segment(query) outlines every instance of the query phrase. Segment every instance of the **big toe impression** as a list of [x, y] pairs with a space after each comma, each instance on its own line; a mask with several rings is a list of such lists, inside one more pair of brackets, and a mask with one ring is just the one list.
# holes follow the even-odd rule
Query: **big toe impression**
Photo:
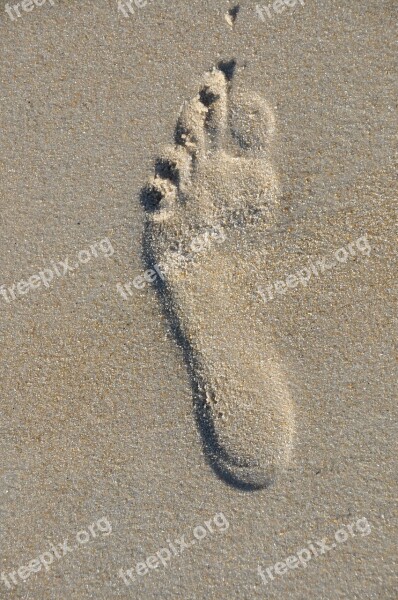
[[233, 95], [231, 106], [230, 125], [232, 136], [238, 146], [242, 152], [253, 153], [266, 153], [275, 133], [275, 117], [273, 111], [264, 98], [254, 93], [243, 92], [238, 90]]

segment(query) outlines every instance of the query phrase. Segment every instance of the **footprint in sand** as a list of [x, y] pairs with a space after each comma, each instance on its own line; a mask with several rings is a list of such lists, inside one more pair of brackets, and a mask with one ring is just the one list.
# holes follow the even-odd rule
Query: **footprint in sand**
[[[146, 211], [144, 238], [144, 259], [149, 268], [156, 264], [163, 266], [164, 277], [156, 287], [176, 341], [182, 350], [193, 390], [195, 410], [206, 454], [215, 471], [225, 480], [244, 489], [254, 489], [267, 486], [288, 462], [292, 444], [293, 428], [293, 408], [280, 361], [271, 344], [264, 345], [264, 325], [256, 316], [246, 279], [253, 249], [259, 250], [259, 241], [275, 219], [277, 200], [277, 179], [268, 157], [275, 126], [272, 111], [262, 98], [232, 85], [236, 62], [222, 63], [205, 75], [198, 95], [183, 105], [176, 127], [175, 142], [156, 162], [155, 175], [141, 193], [141, 199]], [[210, 240], [203, 252], [192, 252], [192, 240], [202, 236]]]

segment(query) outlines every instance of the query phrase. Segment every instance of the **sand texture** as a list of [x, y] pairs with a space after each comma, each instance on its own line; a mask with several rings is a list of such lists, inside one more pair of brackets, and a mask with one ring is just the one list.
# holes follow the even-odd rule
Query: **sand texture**
[[126, 0], [47, 0], [40, 5], [0, 3], [1, 140], [0, 285], [1, 386], [0, 405], [0, 598], [21, 600], [158, 599], [395, 600], [397, 587], [397, 198], [396, 5], [392, 0], [363, 2], [294, 0], [258, 5], [254, 2], [137, 0], [128, 10]]

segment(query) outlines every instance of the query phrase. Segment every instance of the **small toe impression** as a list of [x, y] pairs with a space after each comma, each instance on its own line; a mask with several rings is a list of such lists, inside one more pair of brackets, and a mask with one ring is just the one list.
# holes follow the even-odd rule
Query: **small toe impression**
[[190, 181], [192, 162], [192, 156], [181, 146], [168, 146], [157, 160], [155, 164], [155, 172], [156, 176], [162, 179], [168, 180], [176, 186], [183, 193]]
[[228, 83], [227, 77], [221, 69], [216, 68], [210, 72], [206, 73], [204, 81], [199, 93], [199, 98], [202, 104], [207, 108], [207, 112], [205, 120], [205, 127], [207, 132], [210, 137], [210, 146], [214, 145], [221, 146], [223, 137], [227, 126], [227, 113], [228, 107], [227, 103]]
[[[232, 81], [235, 71], [237, 65], [237, 61], [234, 59], [232, 59], [228, 61], [220, 61], [217, 66], [218, 69], [223, 72], [227, 80], [228, 81]], [[237, 12], [235, 7], [236, 14], [236, 15], [239, 13]]]
[[178, 186], [180, 181], [180, 173], [178, 167], [177, 162], [171, 158], [161, 157], [156, 160], [155, 165], [155, 172], [158, 177], [162, 179], [167, 179], [171, 181], [174, 185]]
[[197, 97], [188, 102], [185, 102], [181, 110], [177, 123], [175, 134], [175, 141], [177, 145], [182, 146], [193, 156], [204, 150], [205, 143], [204, 126], [206, 115], [208, 110], [200, 100], [199, 95]]
[[242, 153], [255, 153], [267, 151], [269, 145], [273, 138], [275, 130], [275, 118], [272, 110], [264, 99], [256, 94], [240, 93], [238, 92], [233, 94], [231, 103], [230, 126], [232, 137]]
[[163, 221], [171, 215], [175, 205], [177, 194], [177, 190], [175, 185], [171, 180], [155, 176], [148, 183], [143, 189], [141, 195], [141, 203], [147, 212], [151, 216], [153, 221]]
[[154, 221], [160, 221], [171, 215], [176, 203], [179, 199], [179, 192], [184, 190], [184, 186], [189, 183], [190, 173], [191, 156], [180, 146], [174, 147], [169, 145], [155, 162], [155, 175], [144, 188], [141, 194], [141, 203]]
[[175, 142], [177, 146], [182, 147], [195, 159], [198, 154], [205, 153], [208, 148], [218, 148], [223, 146], [224, 134], [228, 127], [228, 99], [229, 83], [232, 79], [236, 65], [236, 60], [219, 62], [217, 67], [206, 73], [198, 95], [188, 102], [184, 103], [179, 116], [175, 132]]

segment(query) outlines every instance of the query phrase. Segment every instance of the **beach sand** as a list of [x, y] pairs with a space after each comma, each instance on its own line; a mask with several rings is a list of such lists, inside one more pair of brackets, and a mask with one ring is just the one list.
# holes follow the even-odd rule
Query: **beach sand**
[[[229, 2], [152, 2], [125, 17], [114, 0], [48, 2], [12, 20], [1, 7], [1, 191], [0, 284], [13, 291], [0, 296], [1, 313], [0, 560], [0, 597], [23, 600], [137, 598], [203, 599], [261, 598], [392, 599], [396, 597], [396, 473], [397, 321], [396, 298], [397, 248], [396, 119], [394, 29], [397, 13], [393, 2], [304, 2], [260, 19], [253, 2], [242, 2], [237, 13]], [[209, 306], [198, 319], [205, 331], [223, 331], [224, 363], [238, 331], [253, 332], [252, 379], [239, 373], [244, 389], [257, 390], [258, 364], [268, 368], [276, 356], [295, 422], [289, 459], [269, 486], [249, 490], [226, 480], [209, 459], [195, 413], [192, 380], [154, 286], [141, 281], [124, 298], [116, 287], [144, 275], [143, 238], [146, 216], [139, 197], [166, 145], [171, 145], [182, 104], [197, 95], [204, 74], [221, 61], [236, 60], [240, 88], [264, 99], [275, 117], [275, 130], [269, 155], [277, 182], [276, 204], [269, 219], [250, 236], [231, 237], [203, 256], [209, 271], [193, 269], [189, 277]], [[280, 294], [274, 284], [352, 245], [356, 252], [330, 269]], [[335, 547], [290, 569], [274, 566], [326, 537]], [[17, 571], [67, 538], [72, 549], [35, 572]], [[154, 567], [135, 567], [182, 537], [196, 543]], [[211, 297], [219, 282], [239, 304], [234, 314], [232, 301], [225, 315]], [[244, 261], [230, 271], [245, 239]], [[53, 270], [53, 278], [46, 286], [38, 273]], [[73, 269], [64, 274], [58, 263], [68, 260]], [[35, 289], [20, 284], [35, 275]], [[135, 581], [119, 574], [132, 568]], [[371, 529], [353, 526], [365, 518]], [[365, 235], [368, 246], [353, 245]], [[348, 539], [334, 537], [343, 527]], [[188, 319], [195, 322], [194, 301]], [[247, 302], [247, 322], [240, 313]], [[264, 448], [270, 434], [264, 426]], [[250, 428], [244, 438], [250, 448]]]

